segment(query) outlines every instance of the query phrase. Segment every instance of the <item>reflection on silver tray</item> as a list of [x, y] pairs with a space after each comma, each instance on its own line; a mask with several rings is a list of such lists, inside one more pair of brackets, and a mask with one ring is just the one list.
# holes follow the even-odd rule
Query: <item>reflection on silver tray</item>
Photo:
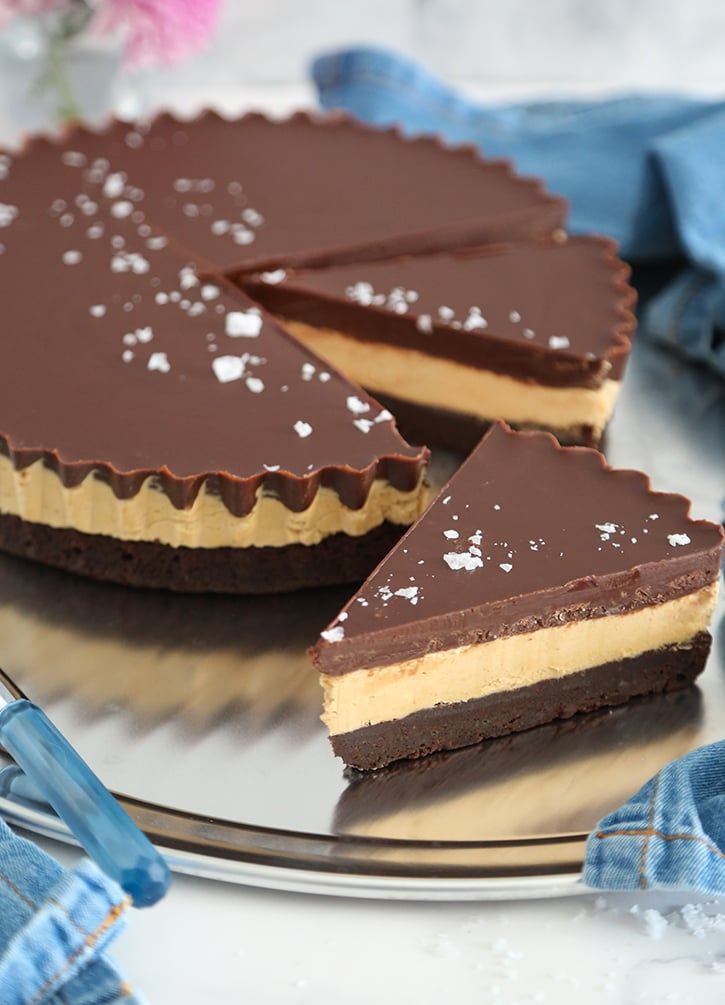
[[[186, 597], [93, 583], [0, 555], [0, 661], [19, 686], [43, 706], [181, 871], [282, 888], [365, 896], [445, 898], [540, 896], [576, 892], [586, 833], [603, 813], [619, 803], [668, 760], [725, 734], [724, 606], [716, 612], [714, 649], [700, 686], [684, 692], [642, 700], [619, 709], [554, 724], [457, 752], [393, 766], [369, 777], [346, 775], [331, 752], [319, 718], [320, 694], [304, 650], [347, 597], [345, 588], [276, 597]], [[690, 493], [696, 515], [719, 520], [725, 472], [719, 464], [725, 427], [725, 387], [715, 379], [639, 345], [606, 447], [611, 463], [649, 470], [657, 489]], [[0, 811], [13, 823], [66, 839], [67, 835], [49, 810], [7, 795], [0, 799]], [[455, 464], [451, 457], [435, 457], [435, 478], [440, 483]]]

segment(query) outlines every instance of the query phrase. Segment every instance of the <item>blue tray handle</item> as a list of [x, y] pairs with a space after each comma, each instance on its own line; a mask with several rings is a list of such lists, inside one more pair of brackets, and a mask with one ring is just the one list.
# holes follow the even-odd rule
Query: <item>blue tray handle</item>
[[0, 742], [32, 781], [39, 792], [67, 825], [79, 843], [104, 872], [118, 883], [137, 907], [151, 906], [163, 897], [170, 884], [170, 871], [164, 859], [41, 709], [23, 698], [0, 708]]

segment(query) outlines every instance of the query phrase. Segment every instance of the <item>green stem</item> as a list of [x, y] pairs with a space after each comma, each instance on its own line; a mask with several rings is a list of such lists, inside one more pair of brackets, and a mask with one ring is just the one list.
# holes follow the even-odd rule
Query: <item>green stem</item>
[[47, 92], [54, 93], [56, 105], [55, 112], [60, 125], [81, 117], [81, 107], [76, 97], [68, 71], [68, 58], [75, 39], [87, 26], [93, 15], [93, 9], [86, 0], [74, 0], [72, 8], [59, 19], [53, 18], [41, 22], [45, 45], [45, 61], [32, 90], [38, 95]]
[[60, 124], [64, 124], [81, 117], [81, 109], [74, 92], [68, 72], [67, 61], [70, 46], [68, 40], [56, 35], [50, 35], [47, 39], [45, 72], [41, 75], [45, 89], [50, 90], [54, 93], [56, 102], [56, 115]]

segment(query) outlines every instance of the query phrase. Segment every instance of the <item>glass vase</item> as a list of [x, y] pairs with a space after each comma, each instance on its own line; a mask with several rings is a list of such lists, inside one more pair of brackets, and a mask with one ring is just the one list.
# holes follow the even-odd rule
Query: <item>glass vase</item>
[[14, 141], [27, 132], [56, 130], [68, 121], [80, 119], [96, 125], [122, 104], [124, 114], [134, 114], [127, 81], [122, 74], [123, 47], [121, 38], [97, 37], [86, 28], [68, 36], [57, 16], [41, 15], [15, 19], [0, 33], [0, 136], [3, 142]]

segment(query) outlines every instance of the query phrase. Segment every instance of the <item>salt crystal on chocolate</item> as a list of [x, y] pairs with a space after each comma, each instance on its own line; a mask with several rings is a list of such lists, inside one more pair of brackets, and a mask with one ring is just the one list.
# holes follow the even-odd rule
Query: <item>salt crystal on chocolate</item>
[[345, 632], [343, 626], [339, 625], [327, 630], [324, 630], [320, 633], [322, 638], [329, 643], [335, 643], [340, 641], [344, 638]]
[[347, 396], [346, 403], [347, 407], [353, 414], [358, 415], [363, 414], [370, 411], [370, 404], [361, 400], [358, 396]]
[[117, 173], [109, 174], [106, 178], [103, 187], [103, 193], [107, 198], [116, 199], [123, 193], [126, 177], [122, 171]]
[[464, 570], [467, 571], [472, 571], [483, 566], [483, 561], [479, 556], [473, 555], [467, 552], [461, 553], [450, 552], [443, 555], [443, 559], [451, 570], [456, 571]]
[[212, 362], [212, 369], [218, 381], [222, 383], [226, 383], [240, 379], [244, 374], [245, 364], [242, 358], [238, 356], [226, 355], [217, 357]]
[[158, 371], [164, 373], [170, 372], [171, 366], [166, 353], [164, 352], [153, 352], [149, 358], [147, 365], [147, 369], [150, 371]]
[[548, 340], [549, 347], [555, 350], [569, 348], [570, 346], [570, 340], [565, 336], [551, 336]]
[[256, 337], [260, 334], [262, 327], [262, 318], [259, 311], [253, 307], [246, 311], [236, 311], [230, 312], [226, 315], [225, 328], [226, 334], [231, 337]]
[[687, 534], [683, 533], [674, 533], [668, 535], [667, 538], [669, 543], [672, 547], [683, 546], [690, 544], [691, 540]]
[[9, 204], [0, 203], [0, 228], [9, 227], [14, 222], [18, 215], [18, 210], [16, 206]]

